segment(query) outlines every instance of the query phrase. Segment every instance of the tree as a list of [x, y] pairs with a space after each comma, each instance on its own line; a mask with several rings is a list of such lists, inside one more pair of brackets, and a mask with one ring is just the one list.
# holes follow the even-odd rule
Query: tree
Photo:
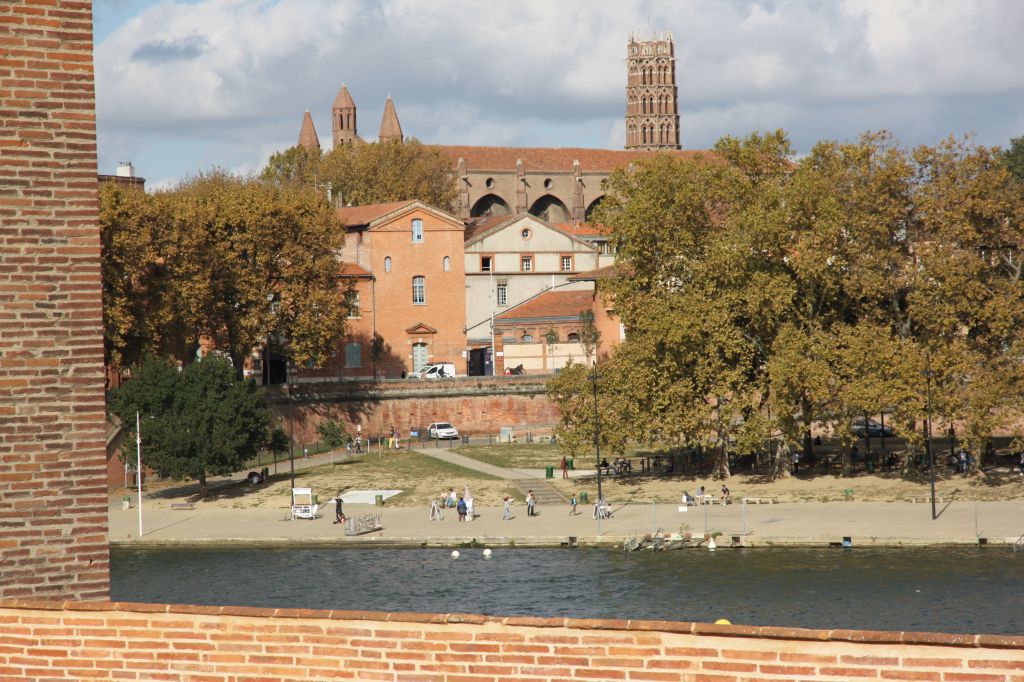
[[337, 201], [344, 205], [363, 205], [417, 199], [442, 210], [452, 212], [457, 195], [455, 179], [450, 160], [434, 147], [425, 146], [413, 139], [405, 142], [386, 142], [346, 145], [339, 145], [319, 163], [318, 178], [319, 183], [330, 182]]
[[258, 449], [269, 441], [270, 412], [265, 403], [262, 389], [250, 381], [237, 381], [230, 361], [212, 353], [202, 361], [190, 365], [181, 370], [167, 361], [156, 359], [149, 360], [139, 367], [130, 381], [114, 391], [110, 407], [134, 437], [136, 412], [142, 417], [142, 446], [146, 465], [175, 477], [196, 479], [200, 486], [200, 498], [208, 493], [207, 476], [234, 473], [256, 456]]
[[298, 145], [273, 154], [260, 175], [262, 180], [279, 185], [297, 184], [316, 188], [319, 183], [318, 176], [322, 156], [319, 149], [311, 149]]
[[202, 341], [230, 355], [238, 375], [251, 349], [272, 332], [287, 340], [283, 352], [296, 363], [322, 365], [344, 330], [347, 308], [339, 280], [344, 232], [324, 198], [309, 188], [294, 184], [276, 185], [217, 171], [187, 180], [170, 191], [149, 195], [112, 189], [101, 193], [101, 227], [103, 238], [105, 332], [109, 357], [129, 364], [148, 353], [174, 357], [186, 364], [193, 360]]
[[349, 435], [343, 426], [335, 420], [331, 419], [326, 419], [318, 423], [316, 429], [317, 433], [327, 446], [332, 449], [340, 447], [347, 444], [350, 439]]
[[1013, 176], [1019, 180], [1024, 181], [1024, 137], [1011, 138], [1009, 148], [1002, 153], [1002, 161]]

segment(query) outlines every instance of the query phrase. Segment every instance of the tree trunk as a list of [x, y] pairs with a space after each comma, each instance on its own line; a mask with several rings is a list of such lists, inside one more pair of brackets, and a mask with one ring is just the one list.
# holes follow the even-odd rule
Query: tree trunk
[[199, 473], [198, 480], [200, 489], [199, 498], [205, 498], [208, 492], [208, 486], [205, 471]]
[[852, 460], [851, 449], [852, 443], [848, 437], [843, 437], [840, 442], [841, 452], [841, 475], [844, 477], [848, 477], [852, 476]]
[[776, 455], [773, 464], [771, 474], [771, 480], [775, 480], [788, 477], [790, 473], [791, 459], [791, 449], [788, 441], [784, 437], [780, 442], [779, 446], [776, 450]]

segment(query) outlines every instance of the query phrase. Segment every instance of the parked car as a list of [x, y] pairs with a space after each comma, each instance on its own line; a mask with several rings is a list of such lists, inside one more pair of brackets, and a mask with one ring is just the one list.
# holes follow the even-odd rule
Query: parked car
[[888, 425], [884, 426], [879, 422], [870, 418], [859, 417], [853, 419], [851, 423], [851, 430], [853, 434], [861, 438], [869, 437], [873, 438], [884, 437], [890, 437], [894, 435], [894, 430]]
[[431, 439], [457, 439], [459, 436], [457, 429], [447, 422], [436, 422], [430, 424], [428, 428], [428, 434]]
[[430, 363], [422, 367], [419, 371], [412, 374], [413, 378], [426, 379], [430, 379], [451, 378], [455, 376], [455, 367], [454, 363], [448, 363], [442, 362], [440, 363]]

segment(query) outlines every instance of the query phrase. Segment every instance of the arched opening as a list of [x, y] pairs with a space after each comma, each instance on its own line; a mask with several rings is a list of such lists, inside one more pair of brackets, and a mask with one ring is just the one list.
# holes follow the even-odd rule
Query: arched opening
[[641, 125], [641, 144], [647, 144], [648, 140], [647, 129], [647, 125]]
[[642, 97], [641, 100], [641, 112], [642, 114], [646, 114], [648, 113], [647, 109], [648, 103], [648, 101], [646, 97]]
[[565, 204], [557, 198], [551, 195], [544, 195], [534, 202], [528, 212], [550, 223], [562, 223], [569, 221], [569, 212]]
[[593, 214], [596, 209], [605, 199], [605, 195], [602, 195], [593, 200], [587, 207], [585, 211], [585, 219], [587, 223], [592, 222]]
[[471, 209], [470, 213], [471, 217], [475, 217], [509, 215], [511, 211], [510, 205], [500, 197], [495, 194], [487, 194], [476, 201]]
[[444, 256], [442, 264], [444, 272], [450, 272], [451, 268], [451, 261], [449, 256]]
[[580, 338], [578, 332], [570, 332], [566, 338], [567, 343], [578, 343]]

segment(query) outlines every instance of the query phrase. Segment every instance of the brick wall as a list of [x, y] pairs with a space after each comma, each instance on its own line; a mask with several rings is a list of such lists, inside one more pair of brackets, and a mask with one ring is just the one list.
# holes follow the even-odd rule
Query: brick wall
[[3, 0], [0, 4], [0, 320], [0, 597], [26, 596], [104, 598], [108, 593], [103, 376], [91, 4], [66, 0]]
[[435, 421], [450, 421], [461, 433], [473, 436], [497, 434], [501, 426], [514, 426], [522, 437], [526, 430], [546, 432], [557, 423], [560, 417], [558, 411], [546, 396], [544, 378], [470, 377], [444, 381], [416, 380], [380, 383], [300, 384], [295, 391], [295, 398], [290, 409], [283, 389], [274, 388], [269, 396], [274, 409], [287, 430], [290, 413], [294, 423], [295, 439], [307, 442], [317, 441], [316, 426], [324, 419], [334, 419], [347, 426], [352, 433], [356, 424], [362, 425], [362, 434], [370, 436], [387, 434], [392, 424], [406, 437], [414, 428], [423, 428]]
[[527, 617], [494, 618], [476, 615], [391, 613], [124, 604], [0, 601], [0, 680], [152, 680], [202, 682], [357, 679], [480, 682], [487, 680], [639, 680], [693, 682], [732, 682], [740, 680], [920, 680], [940, 682], [1021, 682], [1024, 678], [1024, 637], [751, 627], [675, 622], [546, 619]]

